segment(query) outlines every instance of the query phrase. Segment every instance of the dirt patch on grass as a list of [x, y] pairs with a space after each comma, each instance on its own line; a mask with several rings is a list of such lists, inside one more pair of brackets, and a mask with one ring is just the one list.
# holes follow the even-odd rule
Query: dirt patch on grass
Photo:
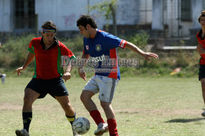
[[[22, 106], [24, 106], [19, 104], [5, 103], [0, 103], [0, 111], [5, 110], [22, 110]], [[33, 108], [33, 109], [38, 110], [45, 110], [43, 111], [47, 110], [46, 111], [52, 110], [56, 107], [55, 106], [45, 105], [35, 105], [34, 103]], [[60, 104], [59, 107], [60, 109]]]
[[0, 106], [0, 110], [21, 110], [22, 109], [22, 105], [18, 105], [9, 103], [1, 103]]
[[173, 109], [175, 110], [169, 109], [133, 109], [129, 108], [131, 109], [122, 109], [116, 110], [117, 113], [124, 114], [122, 113], [129, 114], [144, 114], [149, 115], [164, 116], [180, 115], [200, 115], [202, 111], [203, 110], [197, 109]]

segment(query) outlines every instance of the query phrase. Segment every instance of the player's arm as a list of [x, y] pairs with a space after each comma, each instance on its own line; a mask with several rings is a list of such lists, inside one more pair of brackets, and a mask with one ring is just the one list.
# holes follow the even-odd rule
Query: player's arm
[[29, 52], [25, 61], [23, 65], [23, 66], [20, 67], [16, 69], [17, 74], [20, 75], [21, 71], [25, 69], [33, 60], [35, 56], [33, 53]]
[[205, 50], [201, 44], [198, 44], [197, 46], [197, 50], [200, 55], [201, 55], [205, 54]]
[[78, 71], [79, 75], [82, 79], [86, 80], [86, 73], [83, 68], [86, 64], [89, 57], [89, 54], [87, 54], [83, 53], [81, 61], [81, 65], [78, 67]]
[[141, 55], [146, 59], [153, 58], [158, 58], [158, 55], [154, 53], [150, 52], [145, 52], [138, 47], [132, 43], [131, 42], [127, 42], [125, 48], [127, 48]]
[[71, 72], [72, 68], [71, 61], [69, 61], [68, 66], [67, 64], [64, 68], [64, 73], [62, 78], [66, 81], [70, 79], [71, 77]]

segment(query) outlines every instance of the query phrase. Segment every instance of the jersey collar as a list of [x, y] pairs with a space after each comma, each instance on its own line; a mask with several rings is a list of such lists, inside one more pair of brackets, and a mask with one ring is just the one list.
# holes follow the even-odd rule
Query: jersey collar
[[[47, 50], [54, 47], [59, 45], [59, 43], [56, 37], [54, 37], [54, 42]], [[43, 41], [43, 37], [42, 36], [40, 43], [43, 49], [45, 50], [45, 45]]]

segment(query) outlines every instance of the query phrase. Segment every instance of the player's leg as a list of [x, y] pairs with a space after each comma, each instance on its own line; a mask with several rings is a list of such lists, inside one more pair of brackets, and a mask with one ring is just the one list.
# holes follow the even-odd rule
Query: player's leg
[[65, 114], [69, 122], [72, 124], [75, 119], [75, 113], [74, 109], [71, 104], [69, 100], [69, 97], [67, 96], [57, 96], [55, 97], [57, 101], [58, 101], [65, 112]]
[[199, 81], [201, 81], [202, 93], [202, 95], [204, 103], [205, 105], [205, 78], [203, 78]]
[[102, 123], [104, 123], [104, 121], [100, 113], [92, 99], [92, 95], [93, 96], [97, 93], [99, 89], [98, 90], [98, 86], [96, 82], [97, 78], [96, 80], [96, 76], [94, 76], [91, 80], [90, 79], [84, 88], [81, 94], [80, 98], [85, 107], [88, 111], [95, 122], [97, 126], [98, 125]]
[[[204, 65], [200, 65], [199, 70], [199, 74], [198, 72], [199, 76], [199, 79], [201, 83], [202, 91], [202, 95], [204, 103], [205, 105], [205, 66]], [[205, 112], [204, 110], [201, 114], [201, 115], [205, 117]]]
[[115, 117], [114, 111], [111, 105], [112, 100], [114, 95], [115, 88], [118, 81], [118, 80], [106, 77], [103, 77], [101, 81], [102, 82], [99, 82], [100, 89], [99, 98], [101, 102], [101, 105], [105, 113], [107, 120], [109, 132], [110, 136], [118, 136], [117, 127], [117, 125]]
[[[205, 105], [205, 78], [203, 78], [199, 81], [201, 81], [202, 93], [202, 95], [204, 103]], [[203, 113], [202, 111], [202, 116], [204, 116], [205, 118], [205, 110]]]
[[0, 73], [1, 82], [4, 83], [5, 82], [6, 74], [2, 74]]
[[108, 127], [110, 135], [111, 136], [118, 136], [117, 127], [117, 125], [115, 117], [114, 111], [111, 105], [111, 103], [107, 102], [102, 102], [101, 100], [101, 105], [105, 113], [107, 119]]
[[[68, 96], [68, 91], [62, 78], [58, 78], [53, 80], [52, 80], [49, 82], [50, 88], [49, 90], [51, 90], [49, 93], [58, 101], [65, 112], [65, 115], [67, 119], [71, 124], [71, 126], [74, 121], [76, 117], [75, 118], [75, 113], [74, 109], [71, 104]], [[75, 132], [72, 128], [73, 136], [80, 136]]]
[[27, 88], [25, 89], [24, 100], [22, 112], [23, 125], [23, 129], [21, 130], [16, 130], [16, 135], [19, 136], [28, 136], [30, 124], [32, 119], [32, 105], [35, 100], [40, 96], [40, 94], [33, 90], [29, 88]]

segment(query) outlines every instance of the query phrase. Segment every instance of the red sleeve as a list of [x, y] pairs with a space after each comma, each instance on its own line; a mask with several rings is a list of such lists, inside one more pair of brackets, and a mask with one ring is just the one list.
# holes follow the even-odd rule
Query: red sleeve
[[71, 50], [68, 49], [63, 43], [59, 43], [61, 51], [61, 56], [68, 56], [71, 60], [71, 58], [75, 58], [75, 57]]

